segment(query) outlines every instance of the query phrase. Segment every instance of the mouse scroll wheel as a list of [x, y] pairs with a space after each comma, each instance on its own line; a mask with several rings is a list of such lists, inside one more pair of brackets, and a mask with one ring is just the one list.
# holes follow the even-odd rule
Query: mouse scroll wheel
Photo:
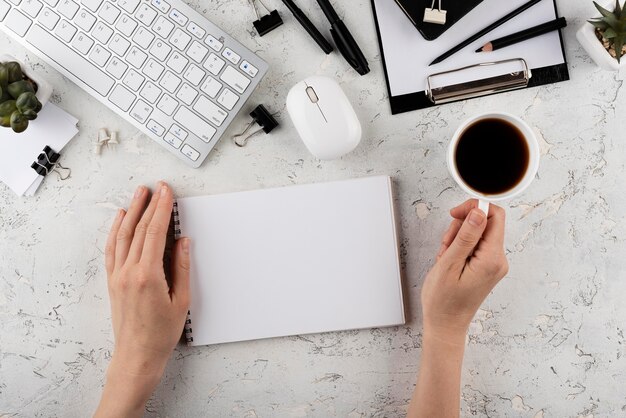
[[320, 100], [319, 99], [314, 89], [310, 86], [306, 88], [306, 92], [308, 96], [312, 103], [316, 103]]

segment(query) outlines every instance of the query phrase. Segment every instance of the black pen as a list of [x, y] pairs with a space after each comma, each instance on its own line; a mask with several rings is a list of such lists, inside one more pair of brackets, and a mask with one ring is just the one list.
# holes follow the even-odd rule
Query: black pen
[[296, 19], [304, 28], [326, 54], [330, 54], [333, 50], [332, 46], [325, 38], [308, 18], [297, 6], [292, 0], [283, 0], [283, 2], [289, 9], [292, 13]]
[[433, 65], [443, 61], [449, 57], [470, 44], [518, 15], [542, 0], [530, 0], [530, 1], [521, 6], [495, 22], [486, 27], [461, 43], [438, 57], [429, 65]]
[[328, 0], [317, 0], [322, 10], [331, 24], [331, 34], [339, 51], [348, 62], [359, 74], [364, 75], [370, 71], [367, 61], [355, 40]]
[[542, 35], [566, 27], [567, 23], [564, 17], [559, 18], [518, 32], [494, 40], [485, 44], [483, 47], [479, 48], [476, 52], [490, 52]]

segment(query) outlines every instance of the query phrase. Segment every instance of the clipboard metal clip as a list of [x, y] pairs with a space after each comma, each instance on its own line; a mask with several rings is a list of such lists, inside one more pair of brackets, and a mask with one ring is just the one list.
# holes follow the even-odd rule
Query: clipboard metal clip
[[[514, 58], [493, 62], [481, 63], [432, 74], [427, 79], [427, 89], [425, 93], [432, 102], [437, 105], [459, 100], [463, 100], [516, 89], [527, 87], [532, 75], [531, 71], [526, 62], [523, 58]], [[520, 70], [515, 71], [496, 76], [439, 87], [433, 87], [433, 79], [482, 67], [487, 67], [505, 64], [514, 63], [515, 62], [520, 63]]]

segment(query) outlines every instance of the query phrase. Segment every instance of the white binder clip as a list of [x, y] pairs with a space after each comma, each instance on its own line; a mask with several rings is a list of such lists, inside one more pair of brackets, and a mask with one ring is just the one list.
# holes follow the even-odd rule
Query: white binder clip
[[441, 0], [438, 0], [438, 8], [436, 11], [434, 8], [436, 0], [433, 0], [431, 8], [425, 8], [424, 18], [424, 22], [429, 23], [444, 25], [446, 22], [446, 17], [447, 11], [441, 9]]
[[112, 148], [117, 144], [119, 144], [119, 140], [117, 132], [112, 132], [110, 135], [105, 128], [101, 128], [98, 132], [97, 141], [94, 145], [93, 151], [96, 156], [100, 154], [103, 146], [105, 145]]

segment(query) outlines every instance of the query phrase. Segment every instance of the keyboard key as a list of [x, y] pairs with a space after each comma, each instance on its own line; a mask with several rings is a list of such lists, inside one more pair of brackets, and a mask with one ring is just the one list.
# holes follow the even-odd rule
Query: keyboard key
[[120, 10], [111, 3], [107, 1], [100, 9], [97, 15], [102, 18], [106, 22], [112, 25], [117, 19], [120, 14]]
[[168, 132], [172, 134], [182, 141], [183, 141], [187, 138], [188, 134], [188, 132], [176, 124], [173, 124], [170, 128]]
[[37, 16], [43, 7], [43, 4], [37, 0], [26, 0], [22, 3], [21, 8], [21, 10], [25, 12], [29, 15], [34, 18], [37, 17]]
[[114, 84], [114, 80], [101, 71], [100, 69], [89, 62], [64, 43], [60, 41], [39, 25], [34, 25], [26, 37], [26, 41], [40, 51], [92, 89], [102, 96], [106, 96]]
[[204, 63], [203, 66], [210, 72], [214, 75], [217, 75], [225, 65], [225, 61], [220, 58], [216, 55], [216, 54], [212, 53], [210, 55]]
[[206, 74], [206, 73], [197, 66], [192, 63], [185, 72], [183, 77], [191, 83], [196, 86], [200, 83]]
[[131, 111], [131, 116], [136, 120], [141, 123], [145, 123], [145, 122], [152, 111], [152, 107], [147, 104], [139, 99]]
[[240, 60], [241, 57], [229, 48], [225, 48], [223, 52], [222, 51], [222, 55], [226, 58], [232, 63], [236, 65]]
[[107, 72], [117, 79], [121, 79], [124, 74], [128, 68], [128, 65], [119, 58], [114, 56], [109, 63], [106, 69]]
[[11, 6], [3, 0], [0, 0], [0, 21], [2, 21], [7, 14], [11, 8]]
[[23, 14], [19, 11], [13, 7], [8, 14], [5, 20], [5, 25], [19, 36], [23, 37], [26, 33], [32, 24], [32, 20]]
[[140, 0], [118, 0], [118, 5], [124, 10], [128, 13], [130, 14], [134, 13], [134, 12], [139, 4], [140, 4]]
[[181, 73], [185, 68], [189, 62], [189, 60], [179, 53], [174, 51], [171, 55], [166, 65], [172, 69], [176, 73]]
[[140, 95], [150, 103], [154, 104], [159, 97], [162, 91], [161, 89], [151, 82], [147, 82], [144, 86], [140, 93]]
[[130, 42], [125, 39], [118, 33], [113, 36], [113, 38], [109, 44], [109, 47], [112, 51], [120, 56], [124, 56], [124, 55], [130, 46]]
[[103, 0], [81, 0], [81, 4], [90, 10], [95, 13], [103, 2]]
[[234, 68], [229, 66], [224, 70], [224, 71], [220, 77], [220, 79], [240, 93], [243, 93], [250, 83], [250, 80]]
[[181, 151], [183, 154], [193, 161], [196, 161], [200, 155], [199, 152], [186, 143], [182, 148]]
[[139, 8], [135, 16], [140, 22], [147, 26], [150, 26], [156, 17], [158, 13], [152, 8], [146, 4], [142, 4]]
[[224, 44], [211, 35], [207, 35], [209, 36], [205, 39], [205, 43], [210, 47], [217, 52], [218, 52], [222, 49], [223, 45]]
[[181, 83], [181, 79], [179, 78], [170, 71], [167, 71], [161, 79], [159, 83], [164, 89], [173, 94]]
[[116, 27], [121, 33], [127, 37], [130, 37], [138, 25], [136, 21], [135, 21], [127, 15], [123, 15], [117, 22]]
[[174, 9], [169, 13], [170, 18], [180, 25], [183, 26], [187, 23], [188, 19], [186, 16], [179, 11], [175, 9]]
[[225, 88], [220, 95], [217, 100], [217, 102], [229, 110], [232, 110], [239, 99], [239, 96], [227, 88]]
[[[49, 5], [49, 6], [54, 7], [57, 5], [58, 1], [59, 0], [45, 0], [43, 1]], [[22, 0], [18, 0], [17, 3], [20, 4], [18, 3]], [[15, 3], [15, 2], [16, 1], [12, 0], [11, 1]]]
[[112, 54], [106, 49], [100, 45], [96, 45], [92, 50], [89, 57], [97, 66], [103, 67], [111, 56]]
[[142, 49], [147, 49], [154, 39], [155, 37], [153, 33], [147, 29], [143, 27], [138, 29], [133, 38], [133, 41], [139, 45]]
[[118, 84], [113, 91], [109, 97], [109, 101], [110, 101], [124, 111], [128, 111], [135, 99], [135, 94], [131, 92], [122, 86]]
[[71, 0], [61, 0], [56, 10], [62, 15], [68, 19], [72, 19], [79, 10], [79, 5]]
[[152, 46], [150, 50], [151, 54], [160, 61], [164, 61], [171, 51], [173, 49], [169, 45], [164, 42], [166, 41], [157, 40]]
[[167, 13], [170, 8], [170, 4], [163, 0], [152, 0], [152, 5], [156, 7], [157, 9], [163, 13]]
[[75, 16], [74, 23], [80, 28], [84, 31], [88, 33], [92, 28], [96, 21], [96, 17], [84, 10], [82, 10]]
[[63, 20], [56, 28], [55, 33], [60, 39], [64, 41], [69, 43], [77, 32], [77, 30], [75, 27], [65, 20]]
[[217, 94], [220, 90], [222, 88], [222, 84], [211, 76], [209, 76], [201, 86], [201, 90], [206, 93], [209, 97], [214, 98], [215, 98]]
[[199, 25], [192, 21], [187, 27], [187, 30], [195, 36], [200, 39], [202, 39], [206, 33], [206, 31], [199, 26]]
[[174, 120], [179, 123], [199, 138], [205, 142], [209, 142], [217, 130], [206, 122], [204, 121], [197, 115], [185, 107], [181, 107], [174, 116]]
[[165, 128], [155, 121], [151, 119], [146, 125], [147, 128], [156, 135], [160, 137], [161, 136], [162, 136], [165, 130]]
[[91, 34], [97, 40], [103, 44], [107, 44], [114, 32], [112, 29], [100, 21], [96, 24], [94, 29]]
[[146, 65], [143, 69], [143, 73], [154, 81], [158, 80], [165, 68], [153, 59], [150, 59]]
[[223, 110], [216, 105], [206, 97], [201, 96], [192, 108], [205, 118], [214, 123], [215, 125], [220, 126], [228, 116], [227, 112]]
[[154, 25], [153, 29], [157, 34], [163, 38], [169, 37], [175, 26], [173, 23], [162, 16], [159, 16]]
[[259, 70], [247, 61], [245, 59], [241, 64], [239, 68], [245, 73], [249, 76], [253, 78], [257, 75], [258, 71]]
[[176, 47], [181, 50], [184, 50], [187, 46], [191, 40], [191, 37], [180, 29], [175, 29], [174, 33], [170, 39], [170, 43]]
[[169, 116], [171, 116], [178, 106], [178, 102], [170, 96], [168, 94], [164, 94], [157, 105], [157, 108], [161, 110], [164, 113]]
[[187, 55], [197, 63], [201, 63], [204, 59], [208, 53], [208, 49], [195, 40], [193, 42], [187, 51]]
[[186, 83], [184, 83], [176, 95], [176, 97], [184, 103], [189, 106], [197, 96], [198, 94], [197, 90]]
[[130, 50], [126, 57], [127, 61], [136, 68], [141, 68], [146, 60], [147, 59], [147, 55], [136, 47], [134, 45]]
[[19, 5], [22, 0], [9, 0], [15, 5]]
[[131, 90], [136, 91], [139, 89], [145, 80], [146, 78], [133, 69], [131, 69], [126, 75], [123, 80], [123, 83], [131, 89]]
[[164, 138], [164, 140], [172, 146], [177, 149], [182, 145], [183, 141], [178, 138], [176, 138], [173, 134], [169, 133], [167, 133]]
[[72, 46], [79, 52], [86, 55], [89, 51], [95, 42], [85, 34], [81, 32], [78, 36], [75, 37], [73, 43], [72, 41]]
[[60, 19], [59, 15], [55, 13], [50, 9], [46, 8], [39, 16], [38, 22], [49, 30], [53, 30], [56, 25]]

